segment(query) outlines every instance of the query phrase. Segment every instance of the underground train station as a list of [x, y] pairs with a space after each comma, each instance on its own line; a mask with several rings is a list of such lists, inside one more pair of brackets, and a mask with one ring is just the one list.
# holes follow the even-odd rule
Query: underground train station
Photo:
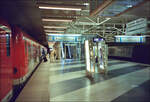
[[0, 0], [0, 102], [150, 102], [150, 0]]

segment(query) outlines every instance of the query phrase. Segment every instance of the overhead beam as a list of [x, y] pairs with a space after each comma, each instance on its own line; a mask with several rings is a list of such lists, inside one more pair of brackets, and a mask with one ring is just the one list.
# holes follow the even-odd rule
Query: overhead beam
[[[74, 25], [100, 25], [100, 23], [96, 23], [86, 22], [75, 22]], [[122, 25], [124, 23], [105, 23], [105, 25], [115, 25], [113, 24], [118, 25]]]
[[[75, 22], [74, 25], [100, 25], [102, 23], [97, 23], [85, 22]], [[122, 25], [122, 23], [105, 23], [105, 25], [114, 25], [114, 24], [118, 25]]]
[[85, 22], [75, 22], [74, 26], [75, 25], [99, 25], [101, 23], [97, 23]]
[[[74, 11], [63, 12], [62, 10], [61, 12], [50, 12], [49, 10], [40, 10], [41, 11], [41, 15], [42, 17], [58, 17], [58, 16], [62, 16], [62, 17], [68, 16], [68, 17], [74, 17], [75, 18], [75, 17], [80, 17], [81, 16], [81, 14], [76, 14], [76, 12]], [[61, 12], [62, 12], [62, 13]], [[69, 13], [68, 13], [69, 12]], [[75, 17], [74, 16], [75, 16]]]
[[103, 12], [104, 10], [105, 9], [109, 6], [115, 1], [117, 0], [104, 0], [104, 2], [100, 4], [97, 8], [90, 13], [90, 16], [93, 16], [98, 14], [99, 13]]
[[132, 10], [141, 6], [149, 1], [150, 3], [150, 0], [143, 0], [143, 1], [134, 6], [129, 8], [122, 12], [114, 16], [116, 16], [117, 17], [122, 15]]
[[82, 32], [83, 33], [84, 33], [100, 25], [106, 22], [112, 18], [106, 18], [106, 19], [99, 23], [99, 25], [95, 25], [88, 29]]

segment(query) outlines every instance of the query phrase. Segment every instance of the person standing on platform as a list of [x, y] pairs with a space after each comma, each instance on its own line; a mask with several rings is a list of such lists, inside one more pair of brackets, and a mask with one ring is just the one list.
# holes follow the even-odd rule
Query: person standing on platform
[[51, 55], [51, 62], [54, 62], [55, 60], [55, 58], [56, 52], [54, 48], [53, 50], [50, 55]]
[[50, 48], [47, 48], [47, 53], [49, 56], [49, 60], [50, 58]]
[[47, 62], [46, 54], [44, 48], [42, 48], [42, 55], [44, 62]]
[[45, 56], [45, 51], [43, 47], [42, 50], [42, 56]]

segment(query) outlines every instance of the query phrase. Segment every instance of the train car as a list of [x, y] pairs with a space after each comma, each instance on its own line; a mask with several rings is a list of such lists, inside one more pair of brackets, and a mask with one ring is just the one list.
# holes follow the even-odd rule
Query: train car
[[12, 40], [11, 36], [12, 36], [10, 27], [5, 21], [1, 20], [0, 21], [0, 102], [7, 102], [9, 99], [10, 101], [10, 99], [12, 95], [12, 76], [13, 74], [12, 63], [13, 65], [12, 60], [12, 55], [13, 57], [12, 48]]
[[9, 102], [10, 98], [12, 102], [15, 100], [21, 90], [24, 86], [27, 81], [27, 80], [40, 63], [42, 60], [41, 55], [42, 57], [42, 48], [43, 50], [43, 47], [46, 52], [46, 48], [34, 40], [34, 39], [24, 32], [19, 28], [15, 26], [11, 27], [6, 23], [5, 22], [0, 20], [0, 102]]
[[14, 80], [14, 85], [16, 85], [24, 83], [26, 80], [30, 75], [34, 69], [40, 62], [40, 58], [42, 54], [41, 53], [41, 48], [45, 48], [43, 46], [38, 43], [29, 36], [27, 34], [17, 27], [14, 27], [13, 30], [13, 44], [14, 48], [13, 46], [14, 54], [14, 61], [13, 68], [14, 72], [13, 76]]

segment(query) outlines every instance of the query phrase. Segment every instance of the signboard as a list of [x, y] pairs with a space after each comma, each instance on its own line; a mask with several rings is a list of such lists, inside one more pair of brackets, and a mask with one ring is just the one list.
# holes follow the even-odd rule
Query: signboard
[[75, 42], [76, 37], [64, 37], [63, 40], [65, 42]]
[[81, 42], [82, 41], [81, 38], [82, 40], [81, 36], [57, 36], [53, 35], [55, 36], [48, 36], [48, 41], [51, 42], [55, 41], [60, 42]]
[[83, 35], [79, 34], [81, 35], [77, 34], [59, 34], [61, 35], [55, 34], [51, 34], [53, 35], [48, 35], [48, 41], [51, 42], [56, 42], [54, 41], [63, 42], [77, 42], [75, 43], [79, 42], [83, 42], [84, 44], [84, 40], [92, 39], [92, 38], [97, 36], [95, 35]]
[[118, 42], [132, 43], [144, 43], [145, 41], [145, 37], [143, 36], [115, 36], [115, 41]]
[[99, 42], [104, 40], [101, 38], [93, 38], [93, 42]]

